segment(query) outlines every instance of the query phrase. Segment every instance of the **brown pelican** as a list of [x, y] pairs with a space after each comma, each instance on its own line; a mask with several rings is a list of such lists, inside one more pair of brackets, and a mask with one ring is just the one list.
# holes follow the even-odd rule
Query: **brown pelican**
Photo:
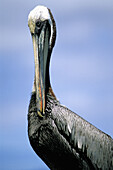
[[51, 13], [50, 9], [43, 6], [38, 6], [30, 12], [28, 19], [28, 24], [32, 36], [34, 52], [35, 64], [35, 75], [33, 89], [29, 107], [28, 116], [28, 133], [30, 142], [32, 147], [36, 153], [46, 163], [50, 169], [63, 170], [85, 169], [90, 170], [98, 169], [107, 170], [113, 170], [113, 142], [112, 138], [92, 125], [88, 122], [79, 116], [60, 104], [56, 98], [53, 92], [50, 84], [49, 73], [49, 64], [52, 51], [55, 43], [56, 35], [56, 27], [55, 22]]

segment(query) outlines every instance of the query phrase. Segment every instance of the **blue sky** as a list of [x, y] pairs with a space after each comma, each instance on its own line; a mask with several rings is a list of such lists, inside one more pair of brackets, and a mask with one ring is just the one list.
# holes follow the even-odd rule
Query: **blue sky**
[[54, 16], [57, 27], [57, 41], [52, 55], [50, 68], [51, 78], [51, 82], [54, 92], [61, 103], [84, 118], [103, 131], [113, 137], [113, 68], [113, 0], [66, 0], [58, 1], [46, 0], [34, 0], [30, 1], [12, 0], [7, 1], [5, 0], [0, 0], [0, 69], [0, 140], [0, 161], [1, 159], [0, 169], [5, 170], [47, 170], [47, 167], [35, 154], [29, 144], [27, 133], [27, 111], [31, 94], [34, 75], [34, 60], [32, 42], [27, 22], [27, 18], [30, 11], [37, 5], [44, 5], [50, 8]]

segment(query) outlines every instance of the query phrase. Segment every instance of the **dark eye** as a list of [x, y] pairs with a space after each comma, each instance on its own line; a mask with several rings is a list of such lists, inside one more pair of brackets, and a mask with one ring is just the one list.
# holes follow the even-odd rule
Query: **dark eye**
[[42, 21], [38, 20], [37, 20], [35, 24], [36, 24], [35, 31], [38, 35], [39, 35], [43, 25]]
[[41, 27], [41, 23], [42, 22], [38, 21], [37, 20], [36, 25], [39, 29]]

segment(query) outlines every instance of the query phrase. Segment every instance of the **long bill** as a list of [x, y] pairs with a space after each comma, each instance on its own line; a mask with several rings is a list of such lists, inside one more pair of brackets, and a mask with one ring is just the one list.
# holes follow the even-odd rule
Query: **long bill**
[[39, 35], [37, 34], [32, 35], [33, 43], [34, 53], [35, 69], [35, 78], [36, 100], [37, 112], [40, 117], [43, 117], [45, 113], [45, 107], [46, 103], [45, 99], [46, 85], [46, 71], [47, 61], [49, 46], [50, 31], [49, 30], [48, 24], [45, 23], [45, 24], [41, 30]]

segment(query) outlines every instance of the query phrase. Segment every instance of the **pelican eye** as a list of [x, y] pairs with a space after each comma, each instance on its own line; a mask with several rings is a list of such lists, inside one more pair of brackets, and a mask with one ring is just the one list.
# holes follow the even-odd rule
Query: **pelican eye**
[[43, 25], [42, 21], [38, 21], [40, 20], [36, 21], [35, 26], [36, 24], [35, 28], [35, 32], [39, 35]]
[[[47, 20], [42, 21], [38, 20], [37, 20], [35, 24], [35, 33], [39, 36], [42, 29], [43, 28], [44, 30], [47, 26], [50, 27], [49, 21]], [[51, 30], [50, 29], [50, 31], [51, 31]]]
[[37, 27], [40, 28], [42, 24], [41, 21], [37, 21], [36, 24]]

